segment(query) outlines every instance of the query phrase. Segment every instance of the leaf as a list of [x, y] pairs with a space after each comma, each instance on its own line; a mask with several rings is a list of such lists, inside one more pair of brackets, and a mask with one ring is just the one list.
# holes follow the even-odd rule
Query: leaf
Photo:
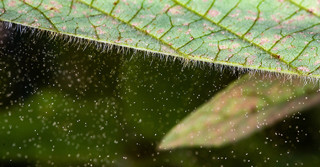
[[247, 136], [258, 130], [271, 125], [277, 121], [282, 119], [287, 116], [318, 103], [320, 99], [320, 94], [316, 94], [316, 88], [311, 84], [304, 85], [300, 80], [294, 80], [290, 83], [273, 78], [266, 78], [258, 77], [250, 80], [248, 74], [242, 78], [238, 80], [221, 92], [214, 96], [211, 100], [200, 107], [172, 129], [164, 138], [159, 147], [161, 149], [170, 149], [178, 147], [193, 146], [219, 146], [234, 142]]
[[[205, 1], [191, 0], [165, 0], [159, 1], [145, 0], [41, 0], [1, 0], [0, 7], [0, 20], [10, 22], [81, 38], [142, 50], [149, 52], [175, 56], [186, 60], [210, 62], [218, 64], [252, 69], [261, 70], [319, 78], [320, 74], [320, 60], [318, 48], [319, 42], [320, 15], [319, 2], [315, 0], [304, 1], [298, 0], [252, 0], [248, 1], [220, 0], [209, 0]], [[69, 41], [77, 41], [76, 38]]]

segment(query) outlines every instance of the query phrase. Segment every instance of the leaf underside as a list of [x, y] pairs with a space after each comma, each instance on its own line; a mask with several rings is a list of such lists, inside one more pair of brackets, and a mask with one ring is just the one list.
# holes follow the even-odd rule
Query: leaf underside
[[313, 105], [318, 104], [320, 97], [320, 93], [315, 93], [317, 89], [311, 84], [304, 85], [300, 80], [294, 80], [290, 83], [273, 78], [266, 78], [258, 77], [254, 79], [249, 79], [248, 75], [229, 86], [227, 89], [220, 92], [209, 101], [200, 107], [172, 129], [164, 138], [159, 147], [161, 149], [170, 149], [178, 147], [195, 146], [219, 146], [234, 142], [247, 136], [288, 116], [291, 114], [302, 110]]
[[84, 38], [105, 43], [128, 47], [146, 51], [179, 57], [189, 60], [209, 62], [225, 65], [290, 74], [320, 78], [320, 58], [318, 54], [320, 22], [320, 5], [318, 0], [229, 0], [164, 0], [160, 1], [150, 0], [0, 0], [0, 20], [19, 24], [81, 38]]

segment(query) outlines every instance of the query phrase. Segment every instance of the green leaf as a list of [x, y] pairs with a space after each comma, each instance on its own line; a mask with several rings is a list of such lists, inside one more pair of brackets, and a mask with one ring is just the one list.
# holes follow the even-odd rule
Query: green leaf
[[225, 65], [258, 70], [262, 70], [320, 78], [320, 59], [318, 55], [320, 19], [319, 1], [315, 0], [304, 1], [300, 0], [254, 0], [242, 1], [226, 0], [222, 1], [210, 0], [205, 1], [191, 0], [164, 0], [160, 1], [148, 0], [37, 0], [0, 0], [0, 20], [28, 26], [81, 38], [142, 50], [149, 52], [175, 56], [186, 60], [210, 62]]
[[159, 147], [161, 149], [170, 149], [178, 147], [191, 146], [220, 146], [243, 138], [258, 130], [271, 125], [277, 121], [282, 119], [287, 116], [318, 103], [320, 99], [320, 94], [316, 94], [316, 88], [311, 84], [304, 85], [300, 80], [294, 80], [289, 83], [279, 79], [258, 77], [254, 79], [250, 79], [248, 75], [234, 83], [224, 90], [216, 95], [208, 102], [200, 107], [172, 129], [164, 138]]

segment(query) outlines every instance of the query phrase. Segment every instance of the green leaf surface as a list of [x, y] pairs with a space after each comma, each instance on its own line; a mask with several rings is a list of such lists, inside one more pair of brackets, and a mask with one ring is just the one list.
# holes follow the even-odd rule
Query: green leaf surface
[[193, 146], [219, 146], [233, 142], [248, 136], [252, 133], [272, 124], [294, 113], [318, 103], [320, 99], [320, 94], [316, 93], [317, 88], [310, 84], [305, 85], [299, 80], [294, 80], [289, 83], [279, 79], [258, 77], [251, 80], [247, 74], [246, 76], [238, 80], [227, 88], [219, 93], [206, 103], [200, 107], [171, 130], [164, 138], [159, 147], [161, 149], [170, 149], [178, 147]]
[[0, 20], [11, 22], [51, 31], [110, 44], [128, 47], [155, 53], [175, 56], [189, 60], [210, 62], [219, 64], [259, 70], [263, 70], [319, 78], [320, 74], [320, 61], [318, 47], [319, 43], [320, 13], [319, 2], [315, 0], [304, 1], [300, 0], [210, 0], [203, 1], [193, 0], [165, 0], [159, 1], [147, 0], [15, 0], [1, 0], [0, 7]]

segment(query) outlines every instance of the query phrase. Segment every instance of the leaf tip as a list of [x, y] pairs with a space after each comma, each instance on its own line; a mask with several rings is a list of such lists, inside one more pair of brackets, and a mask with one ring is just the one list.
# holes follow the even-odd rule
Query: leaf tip
[[168, 150], [173, 149], [177, 146], [175, 146], [171, 143], [174, 143], [166, 138], [168, 137], [165, 137], [158, 146], [157, 149], [161, 151], [165, 151]]

